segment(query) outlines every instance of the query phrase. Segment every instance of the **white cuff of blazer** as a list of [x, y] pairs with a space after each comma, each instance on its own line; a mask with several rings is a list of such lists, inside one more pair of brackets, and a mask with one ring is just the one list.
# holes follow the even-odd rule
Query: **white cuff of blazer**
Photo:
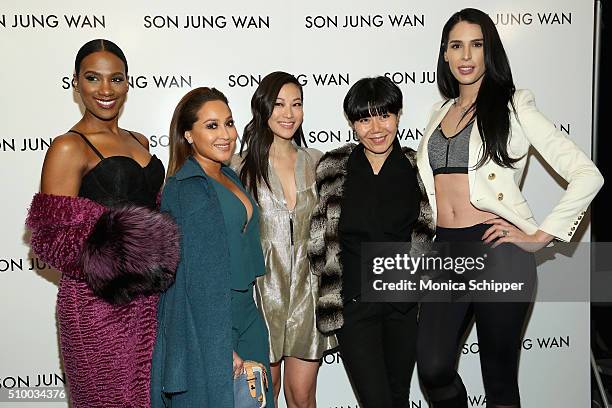
[[558, 234], [547, 231], [546, 228], [541, 228], [539, 229], [549, 234], [554, 236], [553, 240], [546, 246], [549, 247], [553, 245], [555, 241], [560, 242], [570, 242], [578, 227], [578, 226], [582, 221], [587, 210], [582, 210], [579, 214], [571, 226], [566, 235], [562, 234], [558, 235]]

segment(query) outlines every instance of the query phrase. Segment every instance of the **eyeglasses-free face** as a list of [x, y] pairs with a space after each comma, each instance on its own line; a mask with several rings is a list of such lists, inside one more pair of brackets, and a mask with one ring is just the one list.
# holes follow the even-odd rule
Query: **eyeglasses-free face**
[[479, 86], [485, 73], [484, 51], [484, 41], [482, 31], [480, 25], [461, 21], [452, 28], [449, 34], [448, 42], [444, 56], [445, 61], [448, 62], [451, 73], [456, 78], [460, 85], [474, 85]]
[[82, 60], [78, 77], [74, 77], [74, 85], [77, 91], [80, 95], [87, 112], [101, 120], [111, 120], [117, 117], [126, 99], [128, 88], [127, 77], [124, 64], [118, 57], [111, 53], [106, 51], [99, 51], [89, 55]]
[[192, 146], [194, 156], [200, 163], [213, 165], [225, 162], [231, 159], [235, 149], [236, 141], [238, 135], [232, 115], [232, 113], [228, 105], [222, 101], [217, 100], [204, 103], [197, 113], [198, 120], [193, 125], [191, 130], [185, 132], [185, 137]]

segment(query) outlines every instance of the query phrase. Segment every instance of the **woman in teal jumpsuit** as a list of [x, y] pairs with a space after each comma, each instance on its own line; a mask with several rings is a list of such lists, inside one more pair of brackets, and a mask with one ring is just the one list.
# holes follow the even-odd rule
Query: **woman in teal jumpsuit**
[[[160, 297], [158, 308], [158, 327], [152, 367], [151, 399], [153, 408], [233, 408], [233, 376], [241, 370], [243, 360], [253, 360], [264, 364], [269, 373], [268, 340], [267, 329], [253, 299], [253, 285], [256, 277], [264, 274], [264, 264], [259, 235], [258, 209], [233, 171], [222, 163], [229, 160], [234, 151], [237, 134], [225, 95], [213, 88], [196, 88], [184, 96], [175, 110], [170, 129], [170, 156], [167, 181], [162, 196], [162, 210], [174, 217], [181, 230], [181, 257], [174, 285]], [[269, 407], [273, 407], [272, 391], [270, 386], [266, 394]]]
[[232, 175], [232, 180], [249, 199], [253, 208], [253, 213], [249, 221], [243, 204], [234, 194], [220, 183], [211, 178], [212, 184], [217, 195], [222, 210], [230, 256], [232, 339], [233, 349], [241, 358], [265, 363], [269, 373], [269, 359], [267, 333], [267, 329], [261, 315], [254, 302], [253, 291], [253, 283], [256, 277], [263, 275], [263, 259], [259, 233], [259, 213], [256, 205], [231, 169], [225, 167], [224, 171]]

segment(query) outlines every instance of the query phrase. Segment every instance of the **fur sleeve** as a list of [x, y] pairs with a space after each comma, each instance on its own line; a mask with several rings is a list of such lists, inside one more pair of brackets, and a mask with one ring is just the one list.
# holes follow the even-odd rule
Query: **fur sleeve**
[[87, 282], [95, 294], [113, 304], [125, 304], [138, 295], [148, 295], [164, 291], [173, 283], [179, 256], [179, 240], [178, 227], [170, 216], [142, 207], [126, 206], [111, 209], [104, 213], [98, 220], [91, 234], [86, 241], [82, 255], [82, 263]]
[[31, 247], [41, 259], [68, 276], [86, 281], [94, 293], [112, 303], [122, 304], [141, 294], [149, 294], [163, 290], [171, 284], [178, 261], [179, 240], [177, 227], [169, 216], [141, 207], [125, 207], [108, 209], [86, 198], [61, 196], [40, 193], [35, 195], [29, 210], [26, 225], [32, 230]]
[[310, 237], [308, 245], [308, 255], [313, 273], [319, 276], [319, 297], [317, 301], [317, 328], [324, 333], [328, 333], [338, 329], [343, 325], [342, 272], [342, 266], [340, 260], [340, 245], [338, 233], [342, 198], [344, 194], [344, 185], [347, 174], [347, 163], [354, 144], [347, 144], [323, 155], [316, 169], [316, 183], [318, 198], [318, 202], [313, 211], [311, 220]]
[[85, 241], [90, 234], [99, 217], [105, 212], [105, 208], [91, 200], [79, 197], [59, 196], [39, 193], [34, 196], [29, 209], [25, 225], [31, 230], [31, 248], [40, 259], [69, 276], [76, 278], [85, 279], [80, 266], [80, 258]]
[[321, 276], [325, 265], [326, 251], [325, 235], [326, 221], [326, 196], [321, 197], [321, 189], [325, 179], [324, 172], [328, 155], [324, 155], [318, 162], [315, 172], [316, 191], [318, 199], [316, 204], [313, 209], [311, 216], [310, 235], [308, 244], [307, 253], [311, 266], [311, 272], [317, 276]]
[[347, 175], [347, 165], [350, 154], [356, 145], [350, 143], [323, 154], [316, 168], [316, 186], [318, 201], [311, 216], [310, 237], [308, 245], [308, 256], [312, 266], [313, 274], [320, 276], [341, 274], [339, 263], [336, 259], [340, 251], [339, 247], [338, 228], [342, 198], [344, 194], [344, 185]]

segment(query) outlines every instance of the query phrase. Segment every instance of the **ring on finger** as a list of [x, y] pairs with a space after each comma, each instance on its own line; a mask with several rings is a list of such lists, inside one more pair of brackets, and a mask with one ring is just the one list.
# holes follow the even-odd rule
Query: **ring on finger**
[[509, 231], [505, 229], [501, 230], [501, 232], [503, 237], [507, 237], [509, 233]]

